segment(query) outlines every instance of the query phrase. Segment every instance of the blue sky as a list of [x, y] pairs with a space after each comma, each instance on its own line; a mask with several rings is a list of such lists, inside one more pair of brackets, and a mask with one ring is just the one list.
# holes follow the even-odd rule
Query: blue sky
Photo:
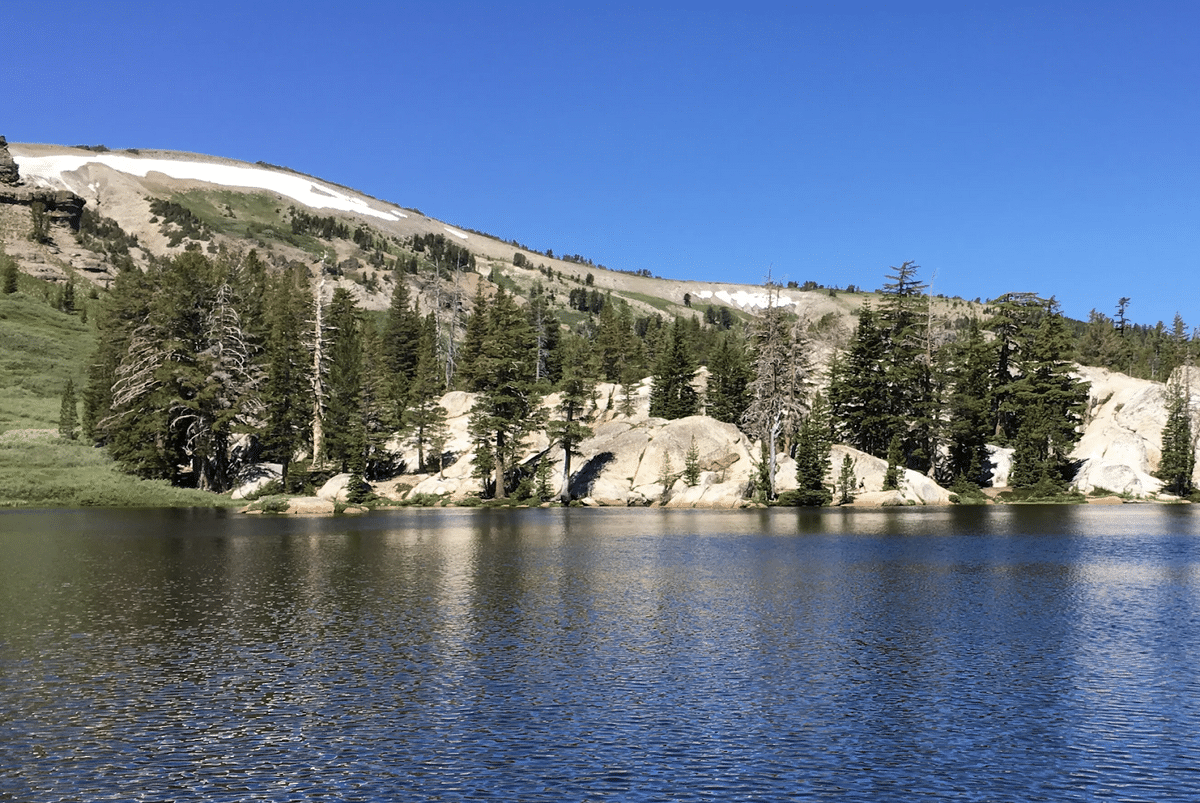
[[1136, 322], [1200, 321], [1200, 7], [1193, 3], [1027, 3], [591, 4], [572, 8], [560, 3], [35, 3], [5, 3], [4, 96], [0, 130], [11, 141], [174, 149], [287, 165], [455, 223], [614, 267], [681, 279], [761, 282], [767, 278], [878, 288], [889, 266], [914, 259], [937, 292], [974, 298], [1025, 290], [1058, 297], [1069, 316], [1085, 318], [1092, 307], [1111, 315], [1123, 295]]

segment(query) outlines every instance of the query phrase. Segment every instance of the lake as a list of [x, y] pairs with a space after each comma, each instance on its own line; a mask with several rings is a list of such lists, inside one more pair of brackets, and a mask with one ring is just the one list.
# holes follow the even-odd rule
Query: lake
[[855, 511], [515, 510], [384, 510], [359, 518], [262, 518], [220, 511], [13, 511], [0, 513], [0, 800], [656, 801], [742, 800], [1195, 801], [1200, 797], [1200, 515], [1192, 506], [1008, 507]]

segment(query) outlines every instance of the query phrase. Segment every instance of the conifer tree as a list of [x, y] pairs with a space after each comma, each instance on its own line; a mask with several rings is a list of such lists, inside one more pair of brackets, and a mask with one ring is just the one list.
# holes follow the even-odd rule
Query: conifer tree
[[386, 368], [381, 350], [381, 343], [374, 327], [364, 321], [363, 332], [363, 370], [360, 402], [364, 434], [364, 474], [366, 478], [373, 480], [386, 478], [393, 470], [395, 459], [386, 446], [398, 427], [389, 373]]
[[563, 449], [563, 481], [557, 497], [564, 504], [571, 502], [570, 487], [572, 457], [578, 454], [578, 444], [591, 435], [591, 430], [583, 422], [586, 406], [591, 400], [595, 384], [590, 371], [591, 366], [586, 356], [587, 343], [579, 338], [571, 338], [568, 342], [573, 346], [565, 355], [563, 376], [558, 385], [560, 400], [555, 411], [555, 417], [548, 422], [546, 430], [551, 446], [557, 446]]
[[282, 464], [282, 483], [288, 489], [290, 466], [297, 453], [306, 446], [310, 432], [312, 405], [311, 361], [308, 344], [311, 337], [310, 313], [312, 296], [308, 271], [303, 265], [293, 264], [275, 278], [267, 311], [270, 325], [267, 347], [267, 376], [263, 397], [265, 408], [265, 424], [262, 436], [265, 457], [272, 457]]
[[448, 434], [446, 409], [439, 403], [444, 391], [442, 370], [436, 347], [436, 320], [432, 314], [425, 319], [419, 342], [417, 367], [411, 384], [408, 404], [403, 422], [404, 429], [415, 441], [418, 452], [418, 472], [426, 471], [429, 456], [436, 454], [440, 473], [442, 449], [438, 444], [444, 444]]
[[899, 490], [902, 476], [902, 463], [903, 459], [901, 438], [898, 432], [892, 435], [887, 452], [887, 466], [881, 490]]
[[725, 332], [708, 364], [709, 376], [706, 397], [706, 414], [718, 420], [736, 424], [741, 421], [749, 402], [748, 396], [751, 373], [742, 344], [733, 334]]
[[692, 436], [689, 448], [685, 455], [684, 471], [682, 476], [687, 486], [693, 487], [698, 483], [701, 471], [699, 460], [699, 453], [695, 438], [696, 437]]
[[832, 501], [832, 493], [826, 485], [826, 478], [830, 469], [829, 463], [831, 446], [827, 405], [818, 393], [814, 398], [811, 410], [801, 426], [797, 441], [796, 458], [796, 470], [797, 488], [792, 497], [796, 505], [807, 506], [827, 506]]
[[484, 369], [477, 365], [488, 335], [489, 319], [489, 306], [488, 299], [484, 292], [484, 285], [481, 281], [477, 287], [471, 314], [467, 317], [464, 337], [459, 351], [461, 356], [458, 363], [454, 379], [454, 386], [463, 390], [480, 391], [488, 381]]
[[1027, 487], [1044, 482], [1059, 490], [1064, 489], [1075, 472], [1068, 455], [1080, 436], [1078, 429], [1087, 401], [1087, 385], [1074, 377], [1069, 361], [1070, 341], [1056, 301], [1052, 298], [1046, 302], [1038, 324], [1024, 348], [1018, 365], [1019, 377], [1008, 386], [1009, 403], [1019, 422], [1010, 482], [1015, 487]]
[[114, 410], [112, 402], [117, 370], [126, 356], [134, 331], [146, 321], [154, 291], [153, 268], [145, 272], [138, 269], [128, 269], [119, 271], [100, 307], [97, 319], [97, 349], [88, 366], [88, 380], [82, 394], [83, 401], [82, 430], [84, 438], [98, 445], [106, 445], [111, 441]]
[[863, 305], [849, 351], [831, 366], [830, 397], [831, 414], [837, 439], [871, 455], [882, 458], [886, 455], [895, 424], [889, 402], [889, 378], [886, 373], [887, 345], [884, 332], [871, 306]]
[[838, 489], [838, 496], [837, 503], [842, 506], [854, 502], [854, 492], [857, 487], [857, 480], [854, 469], [854, 462], [849, 454], [844, 454], [837, 483]]
[[18, 286], [18, 270], [16, 262], [1, 251], [0, 252], [0, 285], [4, 294], [12, 294], [17, 292]]
[[752, 340], [752, 350], [755, 356], [752, 376], [748, 389], [749, 402], [742, 417], [742, 425], [752, 437], [761, 440], [767, 465], [762, 468], [765, 486], [762, 490], [768, 502], [776, 499], [775, 479], [778, 450], [783, 439], [797, 427], [806, 409], [808, 376], [807, 360], [795, 326], [781, 307], [771, 302], [756, 324]]
[[61, 404], [58, 430], [60, 438], [71, 440], [76, 439], [76, 428], [78, 424], [77, 403], [73, 380], [69, 377], [63, 393]]
[[696, 368], [689, 349], [684, 322], [677, 317], [671, 329], [668, 345], [661, 353], [653, 375], [650, 399], [650, 416], [671, 420], [694, 415], [699, 411], [699, 397], [692, 384]]
[[365, 433], [362, 411], [363, 359], [363, 341], [357, 304], [348, 290], [339, 286], [334, 292], [327, 312], [327, 355], [328, 369], [324, 418], [324, 456], [343, 472], [350, 470], [351, 465], [365, 458]]
[[402, 416], [409, 396], [409, 385], [416, 370], [419, 341], [422, 330], [422, 321], [410, 299], [404, 274], [398, 270], [393, 273], [393, 291], [381, 338], [381, 350], [385, 364], [392, 378], [391, 395], [396, 406], [395, 415], [398, 420]]
[[1193, 433], [1190, 395], [1189, 370], [1185, 368], [1173, 376], [1165, 391], [1168, 417], [1161, 437], [1161, 460], [1154, 476], [1163, 482], [1163, 490], [1173, 495], [1186, 498], [1194, 492], [1193, 475], [1195, 464], [1195, 438]]
[[985, 485], [990, 474], [987, 443], [994, 430], [991, 400], [991, 384], [992, 368], [996, 360], [996, 351], [987, 343], [977, 320], [972, 319], [964, 337], [952, 348], [950, 375], [951, 388], [946, 411], [947, 459], [943, 481], [962, 479], [977, 486]]
[[505, 498], [526, 437], [541, 423], [540, 398], [535, 388], [534, 351], [534, 335], [525, 315], [512, 297], [500, 287], [488, 308], [475, 312], [486, 316], [485, 336], [475, 361], [476, 373], [474, 381], [479, 393], [468, 426], [476, 448], [476, 473], [496, 498]]

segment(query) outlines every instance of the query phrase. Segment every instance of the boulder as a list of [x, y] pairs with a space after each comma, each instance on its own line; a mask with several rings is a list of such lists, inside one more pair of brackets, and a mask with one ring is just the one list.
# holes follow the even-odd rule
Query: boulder
[[348, 502], [349, 486], [352, 479], [353, 475], [349, 473], [339, 473], [331, 478], [317, 491], [316, 496], [319, 498], [336, 502]]
[[282, 465], [277, 463], [256, 463], [244, 468], [238, 476], [235, 489], [230, 496], [234, 500], [241, 500], [253, 494], [269, 482], [280, 479], [282, 475]]

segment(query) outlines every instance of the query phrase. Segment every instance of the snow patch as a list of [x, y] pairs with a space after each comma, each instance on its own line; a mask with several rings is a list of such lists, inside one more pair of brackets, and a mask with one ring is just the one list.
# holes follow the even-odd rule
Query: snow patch
[[110, 153], [86, 154], [67, 154], [35, 157], [14, 155], [22, 177], [42, 186], [70, 189], [65, 176], [90, 164], [100, 164], [120, 172], [142, 177], [154, 172], [182, 180], [193, 180], [223, 186], [267, 190], [292, 199], [312, 209], [334, 209], [395, 222], [407, 216], [400, 212], [374, 209], [361, 199], [331, 186], [318, 183], [309, 178], [260, 167], [247, 165], [216, 164], [180, 159], [141, 157]]
[[759, 309], [766, 309], [770, 306], [778, 307], [796, 305], [797, 302], [778, 293], [754, 292], [739, 290], [732, 293], [725, 290], [712, 291], [704, 290], [695, 294], [703, 301], [714, 297], [728, 305], [736, 306], [742, 309], [750, 308]]
[[468, 235], [465, 233], [452, 228], [448, 226], [444, 226], [445, 231], [446, 231], [452, 235], [461, 239], [466, 240], [468, 239]]

